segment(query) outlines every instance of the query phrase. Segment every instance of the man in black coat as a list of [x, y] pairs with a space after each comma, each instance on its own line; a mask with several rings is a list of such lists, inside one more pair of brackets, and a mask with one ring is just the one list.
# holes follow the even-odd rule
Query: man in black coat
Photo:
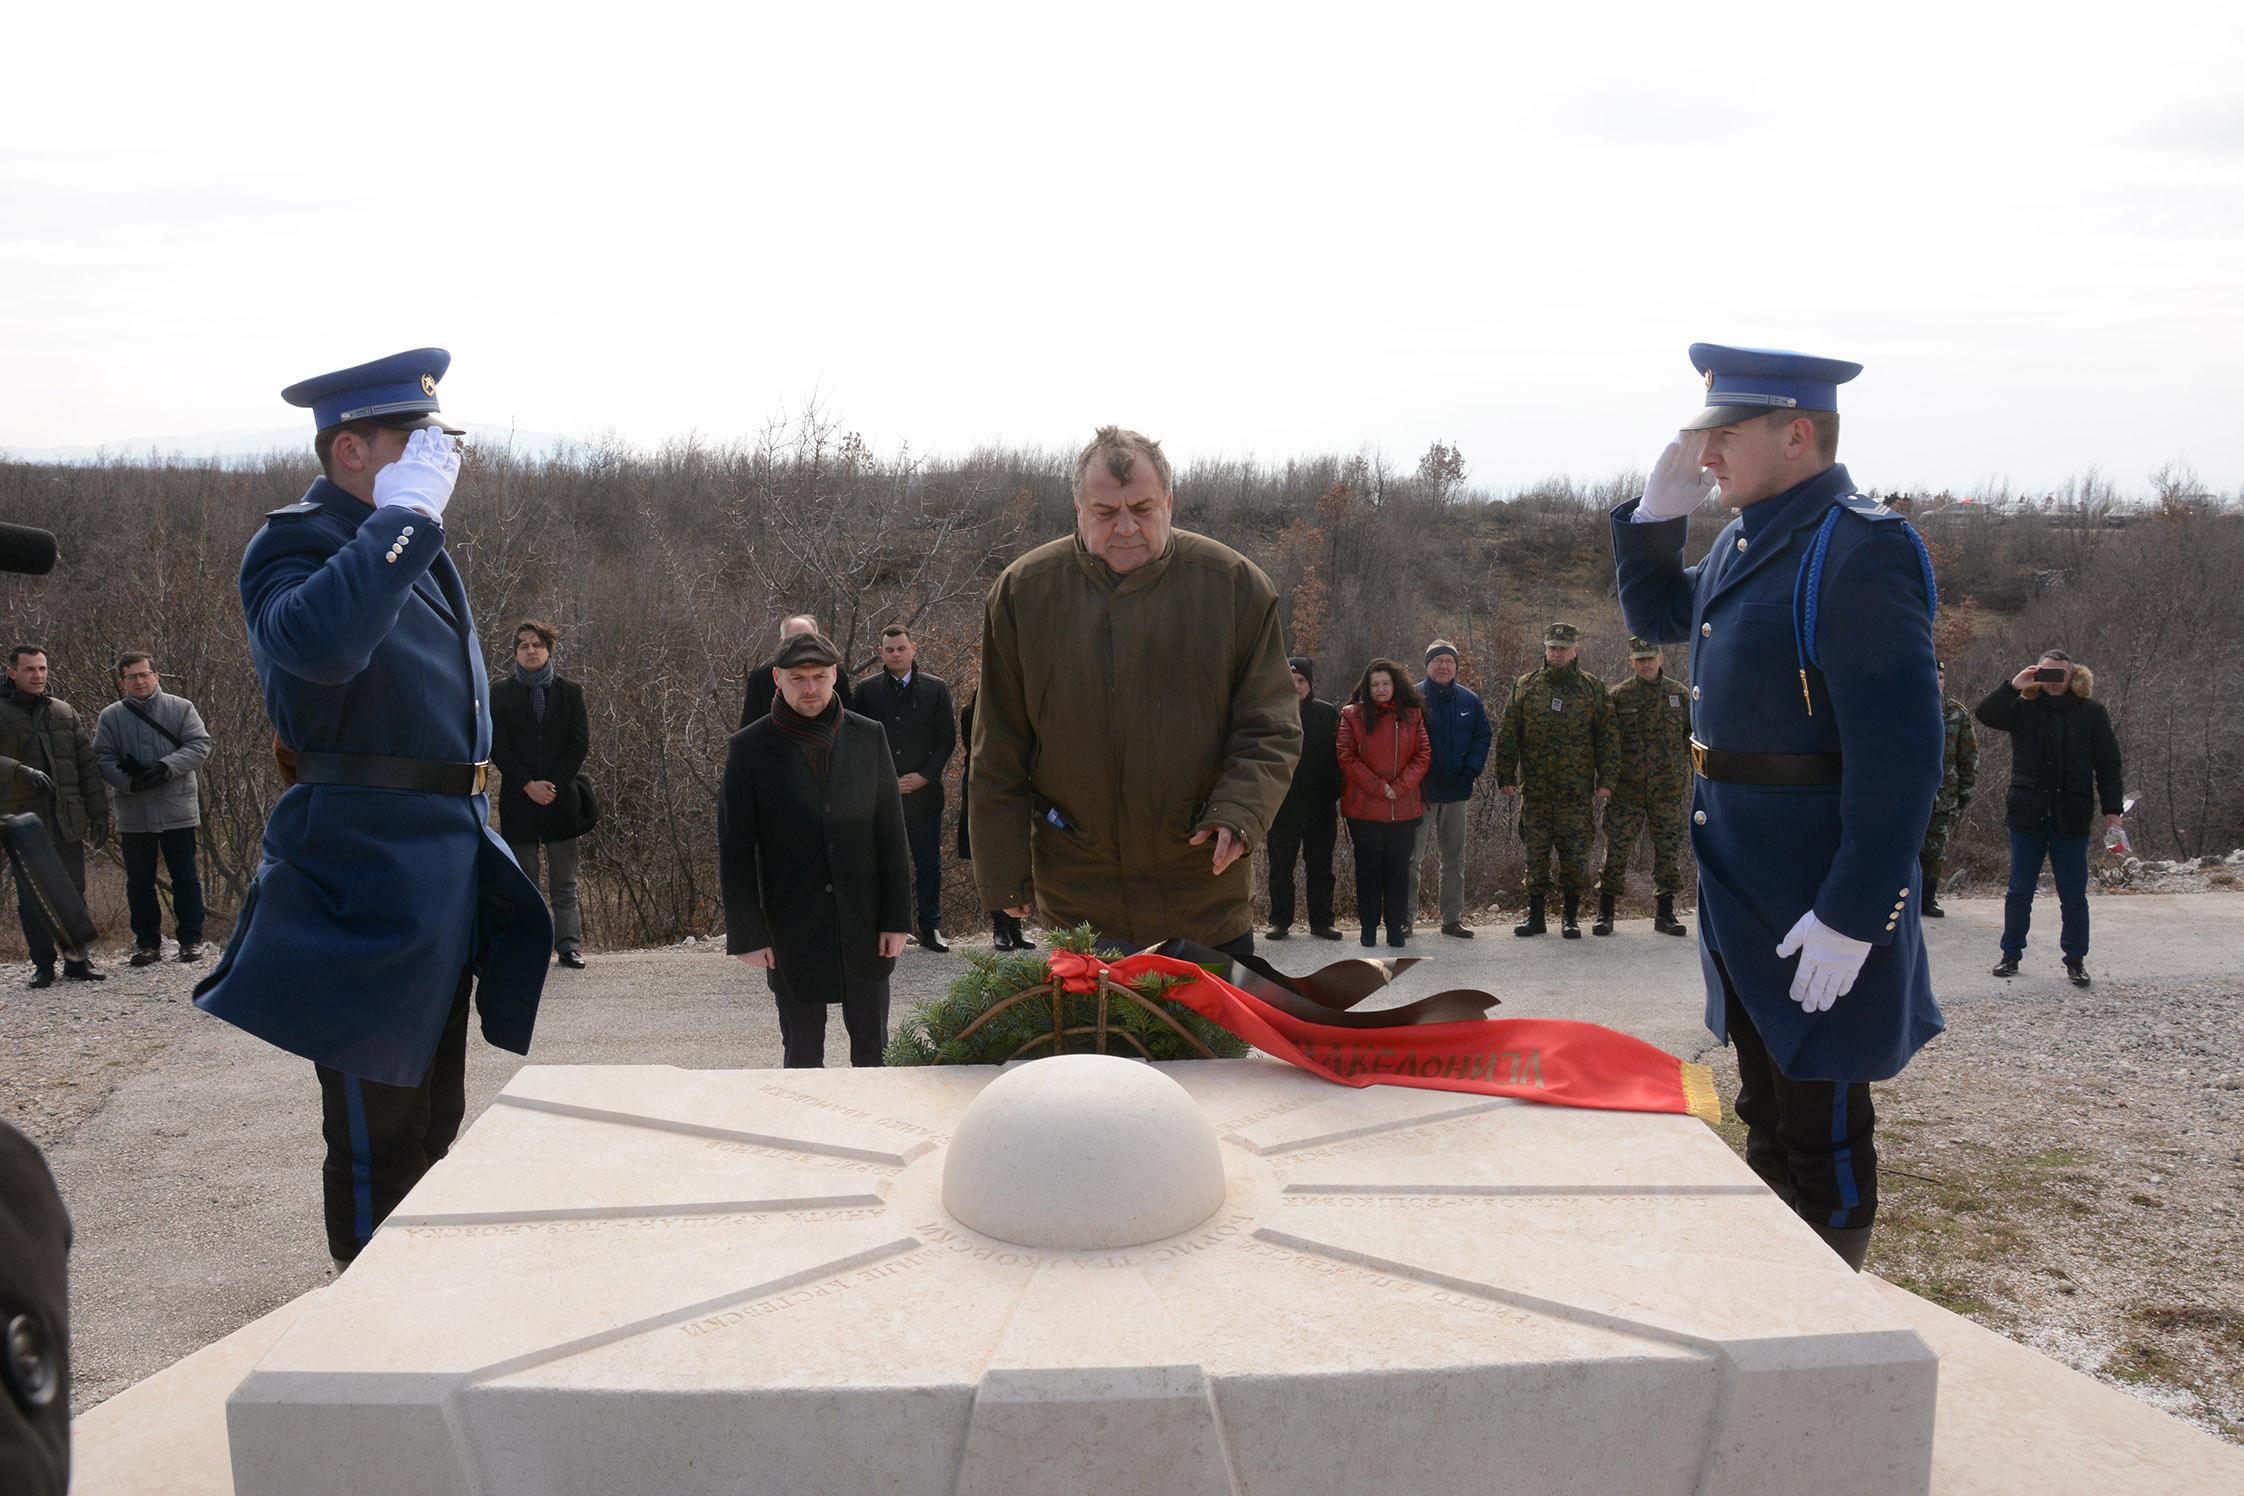
[[[957, 824], [956, 841], [957, 856], [963, 863], [972, 861], [970, 801], [971, 794], [973, 722], [976, 698], [971, 697], [959, 713], [958, 734], [964, 752], [961, 777], [961, 806]], [[1037, 949], [1036, 944], [1026, 938], [1022, 919], [1003, 908], [989, 911], [994, 951], [1029, 951]]]
[[[774, 675], [775, 658], [751, 668], [747, 676], [740, 727], [744, 728], [767, 715], [775, 698]], [[792, 616], [782, 621], [780, 628], [780, 644], [799, 634], [821, 632], [816, 618], [808, 614]], [[835, 691], [845, 711], [854, 710], [853, 691], [845, 673], [838, 673]]]
[[72, 1227], [43, 1158], [27, 1138], [0, 1122], [0, 1489], [23, 1496], [61, 1496], [69, 1484], [71, 1399], [69, 1387], [67, 1257]]
[[899, 786], [915, 873], [920, 947], [942, 954], [948, 950], [941, 938], [941, 827], [944, 804], [943, 771], [956, 746], [957, 732], [950, 690], [942, 679], [915, 668], [916, 646], [904, 624], [891, 624], [883, 630], [880, 650], [884, 671], [859, 683], [854, 710], [884, 725]]
[[787, 1068], [822, 1068], [828, 1005], [841, 1005], [854, 1066], [880, 1066], [886, 1046], [890, 975], [905, 943], [910, 904], [908, 847], [897, 781], [880, 724], [843, 709], [835, 692], [840, 657], [830, 642], [816, 632], [790, 637], [775, 658], [776, 698], [768, 715], [732, 736], [718, 809], [719, 854], [729, 953], [765, 971], [776, 998]]
[[564, 967], [583, 969], [581, 912], [578, 898], [579, 838], [584, 821], [576, 780], [589, 751], [588, 715], [581, 686], [556, 675], [552, 658], [559, 632], [550, 622], [530, 618], [516, 628], [512, 674], [492, 685], [493, 759], [504, 781], [499, 810], [501, 832], [527, 877], [538, 883], [541, 848], [545, 862], [556, 952]]
[[2050, 867], [2060, 907], [2060, 950], [2069, 980], [2082, 988], [2091, 984], [2084, 962], [2089, 943], [2089, 912], [2086, 893], [2088, 840], [2099, 798], [2106, 829], [2121, 825], [2124, 809], [2121, 751], [2106, 708], [2092, 700], [2093, 675], [2055, 648], [1991, 692], [1975, 711], [1979, 722], [2012, 736], [2012, 764], [2006, 811], [2011, 857], [2000, 958], [1992, 973], [2000, 977], [2015, 976], [2025, 947], [2034, 896], [2044, 860]]
[[1333, 859], [1343, 778], [1335, 750], [1340, 718], [1336, 706], [1313, 695], [1314, 663], [1309, 656], [1288, 659], [1300, 711], [1303, 740], [1302, 754], [1285, 798], [1271, 824], [1268, 847], [1268, 894], [1271, 921], [1265, 937], [1274, 941], [1288, 938], [1295, 911], [1294, 869], [1297, 857], [1304, 860], [1311, 933], [1322, 939], [1340, 940], [1333, 909]]

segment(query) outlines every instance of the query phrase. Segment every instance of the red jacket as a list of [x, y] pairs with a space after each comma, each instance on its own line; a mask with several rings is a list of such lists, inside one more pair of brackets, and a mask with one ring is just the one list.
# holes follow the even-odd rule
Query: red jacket
[[[1365, 707], [1352, 703], [1342, 710], [1336, 752], [1345, 780], [1341, 803], [1342, 816], [1357, 820], [1398, 822], [1419, 819], [1425, 812], [1418, 788], [1431, 766], [1431, 746], [1421, 710], [1373, 708], [1367, 725]], [[1388, 800], [1382, 788], [1392, 782], [1396, 798]]]

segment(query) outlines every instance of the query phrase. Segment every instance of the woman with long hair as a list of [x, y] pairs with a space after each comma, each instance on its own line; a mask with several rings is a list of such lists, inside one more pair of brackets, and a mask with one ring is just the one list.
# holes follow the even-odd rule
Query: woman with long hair
[[1405, 668], [1385, 657], [1374, 659], [1366, 668], [1342, 713], [1336, 751], [1344, 777], [1342, 808], [1354, 847], [1355, 875], [1362, 945], [1373, 946], [1383, 917], [1390, 947], [1403, 947], [1412, 912], [1407, 907], [1410, 858], [1415, 830], [1424, 813], [1419, 788], [1431, 764], [1431, 748], [1420, 701]]

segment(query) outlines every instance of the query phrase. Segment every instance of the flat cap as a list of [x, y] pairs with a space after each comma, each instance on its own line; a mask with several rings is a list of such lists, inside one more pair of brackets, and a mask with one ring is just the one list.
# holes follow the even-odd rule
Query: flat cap
[[783, 669], [822, 666], [839, 666], [840, 658], [837, 649], [824, 634], [813, 631], [793, 635], [782, 642], [773, 660], [774, 668]]

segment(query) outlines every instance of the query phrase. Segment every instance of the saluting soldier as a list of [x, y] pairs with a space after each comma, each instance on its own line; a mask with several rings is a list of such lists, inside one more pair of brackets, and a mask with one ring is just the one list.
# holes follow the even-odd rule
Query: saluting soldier
[[1578, 916], [1581, 891], [1586, 886], [1596, 804], [1610, 798], [1618, 763], [1618, 742], [1611, 701], [1603, 683], [1579, 668], [1579, 629], [1567, 622], [1552, 622], [1545, 631], [1545, 664], [1519, 677], [1508, 700], [1497, 736], [1497, 778], [1502, 794], [1521, 797], [1519, 829], [1525, 851], [1528, 915], [1512, 932], [1519, 937], [1545, 934], [1551, 853], [1557, 851], [1563, 937], [1580, 939]]
[[1935, 797], [1931, 819], [1919, 853], [1923, 890], [1921, 912], [1923, 917], [1945, 917], [1937, 896], [1952, 828], [1975, 795], [1978, 747], [1970, 710], [1959, 700], [1945, 697], [1945, 667], [1942, 661], [1937, 668], [1942, 697], [1944, 751], [1942, 780]]
[[[1706, 379], [1706, 407], [1658, 459], [1642, 497], [1622, 503], [1611, 516], [1620, 597], [1630, 628], [1652, 642], [1690, 641], [1696, 782], [1692, 821], [1708, 1028], [1737, 1047], [1748, 1164], [1852, 1267], [1862, 1266], [1878, 1198], [1869, 1082], [1888, 1078], [1945, 1025], [1932, 995], [1919, 918], [1918, 848], [1941, 776], [1941, 713], [1931, 630], [1935, 594], [1924, 545], [1895, 511], [1861, 495], [1837, 457], [1836, 391], [1861, 365], [1785, 352], [1695, 344], [1690, 358]], [[1735, 513], [1698, 566], [1682, 564], [1689, 515], [1711, 491]]]
[[322, 472], [299, 503], [271, 512], [246, 550], [239, 581], [252, 655], [289, 787], [273, 806], [255, 876], [222, 960], [196, 991], [197, 1006], [315, 1064], [323, 1104], [325, 1221], [332, 1256], [346, 1264], [428, 1168], [445, 1155], [463, 1119], [466, 1032], [472, 991], [487, 1041], [526, 1054], [547, 966], [552, 927], [544, 902], [490, 825], [486, 787], [492, 739], [487, 677], [468, 599], [445, 545], [444, 519], [461, 460], [435, 394], [450, 354], [429, 347], [307, 380], [281, 392], [284, 401], [312, 409]]
[[1604, 818], [1606, 852], [1593, 935], [1610, 936], [1614, 931], [1615, 899], [1625, 890], [1626, 868], [1639, 837], [1648, 831], [1654, 851], [1655, 931], [1681, 937], [1689, 932], [1675, 917], [1674, 900], [1680, 890], [1682, 842], [1690, 788], [1690, 708], [1685, 686], [1666, 676], [1660, 646], [1632, 636], [1629, 642], [1632, 676], [1610, 690], [1619, 745], [1618, 768]]

